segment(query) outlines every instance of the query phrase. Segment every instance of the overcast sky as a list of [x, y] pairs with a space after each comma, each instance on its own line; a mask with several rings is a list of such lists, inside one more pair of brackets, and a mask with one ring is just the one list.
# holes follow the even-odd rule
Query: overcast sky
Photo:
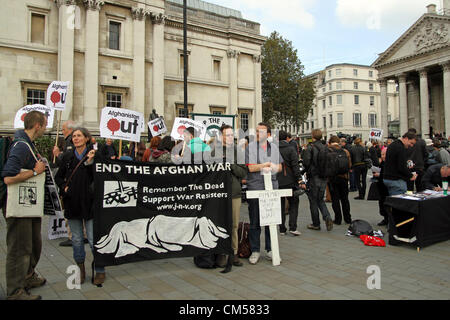
[[394, 42], [416, 21], [425, 13], [427, 4], [437, 4], [437, 10], [441, 9], [441, 0], [205, 0], [208, 2], [235, 9], [240, 10], [244, 18], [261, 24], [261, 33], [266, 36], [275, 31], [279, 32], [282, 36], [292, 42], [305, 69], [305, 74], [310, 74], [323, 69], [329, 65], [337, 63], [351, 63], [369, 65]]

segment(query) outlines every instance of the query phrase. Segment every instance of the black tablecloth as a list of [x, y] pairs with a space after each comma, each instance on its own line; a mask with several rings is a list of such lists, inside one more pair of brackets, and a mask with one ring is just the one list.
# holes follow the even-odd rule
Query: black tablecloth
[[[403, 238], [413, 238], [414, 236], [418, 239], [411, 244], [422, 247], [438, 242], [450, 240], [450, 196], [446, 197], [442, 197], [416, 201], [394, 197], [387, 197], [384, 203], [387, 208], [389, 219], [389, 244], [395, 245], [401, 243], [392, 236], [396, 235]], [[412, 217], [416, 218], [413, 221], [402, 226], [396, 227], [395, 225]]]

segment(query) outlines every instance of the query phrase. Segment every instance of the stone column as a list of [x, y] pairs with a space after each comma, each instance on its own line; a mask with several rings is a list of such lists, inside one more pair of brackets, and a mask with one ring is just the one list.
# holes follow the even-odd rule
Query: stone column
[[450, 62], [446, 62], [448, 63], [442, 65], [443, 69], [443, 81], [444, 103], [445, 131], [446, 135], [445, 138], [449, 138], [447, 137], [450, 136]]
[[133, 28], [133, 79], [132, 102], [132, 106], [133, 110], [140, 112], [145, 115], [145, 18], [147, 14], [143, 7], [136, 8], [132, 8]]
[[238, 59], [240, 52], [236, 50], [230, 50], [227, 50], [227, 53], [229, 65], [229, 98], [230, 114], [234, 115], [238, 115]]
[[58, 43], [58, 80], [63, 81], [70, 81], [70, 83], [67, 94], [65, 110], [62, 113], [62, 120], [67, 120], [72, 118], [73, 97], [74, 79], [74, 26], [72, 23], [75, 12], [76, 0], [54, 0], [59, 9]]
[[380, 105], [380, 113], [381, 129], [383, 130], [383, 134], [384, 138], [387, 138], [389, 134], [388, 133], [388, 105], [387, 84], [387, 80], [385, 79], [381, 79], [379, 80], [380, 88], [380, 95], [381, 93], [380, 100], [381, 98]]
[[94, 0], [83, 0], [86, 8], [86, 40], [85, 61], [84, 76], [83, 111], [84, 125], [90, 129], [98, 126], [98, 73], [99, 37], [99, 12], [104, 4], [104, 1]]
[[254, 66], [254, 83], [255, 89], [254, 93], [255, 99], [254, 98], [255, 113], [253, 119], [254, 117], [254, 128], [256, 128], [257, 123], [262, 122], [262, 93], [261, 72], [261, 68], [262, 56], [260, 55], [255, 55], [253, 56]]
[[160, 116], [166, 116], [164, 113], [165, 109], [164, 96], [164, 76], [165, 72], [164, 61], [164, 28], [166, 16], [161, 13], [157, 14], [152, 13], [151, 18], [153, 25], [153, 42], [152, 46], [153, 50], [152, 85], [153, 107]]
[[401, 136], [407, 132], [408, 128], [408, 100], [407, 98], [408, 94], [406, 82], [407, 79], [406, 74], [402, 74], [398, 76], [399, 84], [399, 111], [400, 129], [400, 133], [399, 131], [400, 136]]
[[429, 101], [428, 82], [427, 71], [428, 70], [424, 69], [419, 70], [420, 78], [420, 104], [421, 126], [421, 130], [420, 130], [423, 139], [430, 137], [429, 126]]

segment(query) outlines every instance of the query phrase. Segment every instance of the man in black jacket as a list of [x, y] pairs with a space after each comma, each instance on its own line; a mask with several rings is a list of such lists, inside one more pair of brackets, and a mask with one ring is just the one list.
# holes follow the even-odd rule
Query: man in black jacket
[[[301, 173], [299, 167], [299, 161], [297, 149], [288, 142], [288, 133], [284, 131], [279, 131], [279, 150], [284, 162], [283, 163], [282, 171], [277, 174], [277, 178], [280, 189], [292, 189], [294, 191], [300, 187], [301, 177]], [[292, 195], [291, 197], [281, 198], [282, 222], [280, 226], [280, 234], [285, 235], [287, 230], [285, 224], [286, 219], [285, 204], [286, 198], [289, 204], [289, 232], [291, 235], [298, 236], [301, 234], [297, 229], [297, 222], [299, 201], [299, 197]]]
[[[417, 172], [417, 179], [414, 181], [408, 181], [407, 184], [408, 190], [414, 190], [414, 183], [416, 187], [416, 190], [419, 192], [424, 190], [421, 182], [423, 177], [425, 173], [425, 161], [428, 157], [428, 153], [426, 149], [426, 144], [424, 139], [418, 137], [416, 142], [413, 147], [407, 149], [407, 159], [412, 161], [412, 165], [413, 165], [410, 169], [411, 172]], [[415, 134], [417, 129], [411, 128], [407, 130]]]
[[417, 178], [417, 174], [411, 173], [407, 166], [407, 149], [413, 146], [416, 142], [416, 135], [411, 132], [407, 132], [399, 139], [391, 143], [388, 147], [386, 155], [385, 170], [383, 176], [383, 181], [387, 188], [390, 196], [407, 193], [407, 181], [413, 181]]
[[442, 180], [449, 180], [450, 174], [450, 166], [440, 163], [430, 166], [427, 170], [422, 179], [423, 189], [433, 190], [438, 191], [442, 191]]
[[316, 230], [320, 230], [319, 210], [321, 211], [323, 219], [326, 223], [327, 231], [331, 231], [333, 227], [333, 221], [324, 201], [324, 197], [327, 183], [327, 179], [321, 176], [321, 172], [319, 172], [318, 161], [319, 151], [327, 147], [321, 142], [322, 136], [322, 132], [318, 129], [314, 129], [312, 132], [313, 143], [308, 146], [304, 153], [304, 164], [307, 169], [308, 183], [308, 187], [307, 193], [310, 204], [310, 207], [312, 222], [313, 223], [307, 226], [308, 229]]

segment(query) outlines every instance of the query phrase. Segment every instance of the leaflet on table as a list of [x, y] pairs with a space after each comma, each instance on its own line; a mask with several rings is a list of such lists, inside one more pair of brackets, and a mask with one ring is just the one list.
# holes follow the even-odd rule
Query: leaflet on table
[[413, 194], [406, 194], [394, 195], [393, 197], [405, 199], [410, 200], [414, 200], [416, 201], [430, 199], [434, 198], [445, 197], [445, 196], [442, 191], [426, 190], [421, 192]]

